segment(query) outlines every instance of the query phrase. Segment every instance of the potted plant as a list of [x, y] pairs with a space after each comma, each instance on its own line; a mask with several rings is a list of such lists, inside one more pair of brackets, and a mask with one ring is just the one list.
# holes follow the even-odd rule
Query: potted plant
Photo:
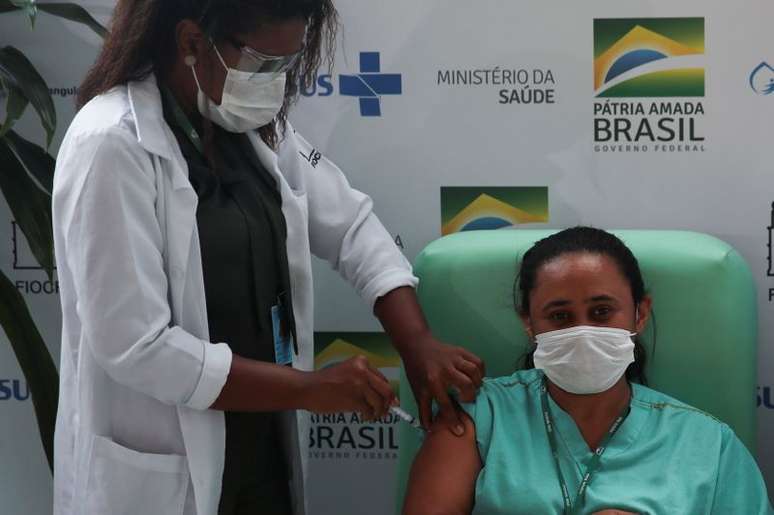
[[[50, 280], [53, 280], [55, 265], [54, 260], [51, 203], [51, 194], [55, 161], [48, 151], [56, 128], [57, 120], [55, 108], [48, 86], [34, 66], [19, 49], [6, 45], [0, 49], [0, 96], [5, 101], [5, 119], [0, 121], [0, 189], [18, 226], [26, 237], [33, 255]], [[59, 379], [56, 366], [36, 326], [23, 297], [5, 273], [0, 269], [0, 323], [10, 343], [27, 382], [49, 467], [53, 470], [53, 440], [57, 408]], [[107, 30], [79, 5], [68, 3], [39, 2], [32, 0], [0, 0], [0, 14], [18, 11], [26, 12], [32, 28], [39, 11], [84, 24], [103, 37]], [[15, 123], [30, 105], [36, 112], [46, 136], [46, 149], [31, 142], [13, 130]]]

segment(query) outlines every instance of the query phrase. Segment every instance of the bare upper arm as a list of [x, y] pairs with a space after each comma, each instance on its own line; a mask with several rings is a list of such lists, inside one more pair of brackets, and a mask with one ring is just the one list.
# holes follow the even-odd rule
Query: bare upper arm
[[403, 515], [469, 515], [473, 506], [476, 479], [482, 467], [482, 464], [476, 443], [474, 423], [467, 414], [461, 413], [465, 426], [465, 434], [461, 437], [455, 436], [450, 430], [446, 421], [437, 419], [426, 438], [412, 465], [403, 511]]

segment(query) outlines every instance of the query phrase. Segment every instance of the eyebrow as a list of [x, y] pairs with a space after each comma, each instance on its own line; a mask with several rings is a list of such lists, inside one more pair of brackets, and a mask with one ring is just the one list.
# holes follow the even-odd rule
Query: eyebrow
[[[542, 309], [544, 312], [551, 309], [558, 307], [562, 307], [571, 304], [571, 301], [563, 299], [558, 299], [550, 302], [545, 305]], [[607, 295], [598, 295], [587, 299], [586, 303], [603, 302], [610, 302], [617, 303], [617, 301], [614, 297]]]
[[543, 312], [547, 311], [553, 308], [565, 306], [570, 304], [571, 302], [568, 300], [564, 300], [560, 299], [558, 300], [554, 300], [546, 304], [542, 309]]
[[586, 302], [598, 302], [602, 301], [613, 302], [618, 302], [616, 301], [618, 300], [611, 296], [607, 295], [599, 295], [591, 298]]

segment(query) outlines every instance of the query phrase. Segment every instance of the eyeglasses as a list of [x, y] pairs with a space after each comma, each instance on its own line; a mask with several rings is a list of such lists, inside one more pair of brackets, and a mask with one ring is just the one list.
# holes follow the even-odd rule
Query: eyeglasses
[[285, 73], [295, 65], [303, 52], [303, 48], [295, 53], [283, 56], [273, 56], [262, 53], [244, 44], [233, 38], [227, 38], [227, 41], [241, 52], [240, 58], [235, 68], [241, 71], [251, 73], [267, 73], [278, 74]]

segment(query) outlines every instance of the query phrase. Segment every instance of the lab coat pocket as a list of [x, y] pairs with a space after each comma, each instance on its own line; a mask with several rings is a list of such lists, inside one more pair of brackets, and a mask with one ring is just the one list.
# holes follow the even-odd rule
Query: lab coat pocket
[[121, 446], [108, 438], [94, 435], [88, 469], [88, 484], [85, 494], [85, 515], [137, 515], [144, 514], [167, 515], [182, 515], [188, 487], [189, 475], [185, 456], [143, 453]]

